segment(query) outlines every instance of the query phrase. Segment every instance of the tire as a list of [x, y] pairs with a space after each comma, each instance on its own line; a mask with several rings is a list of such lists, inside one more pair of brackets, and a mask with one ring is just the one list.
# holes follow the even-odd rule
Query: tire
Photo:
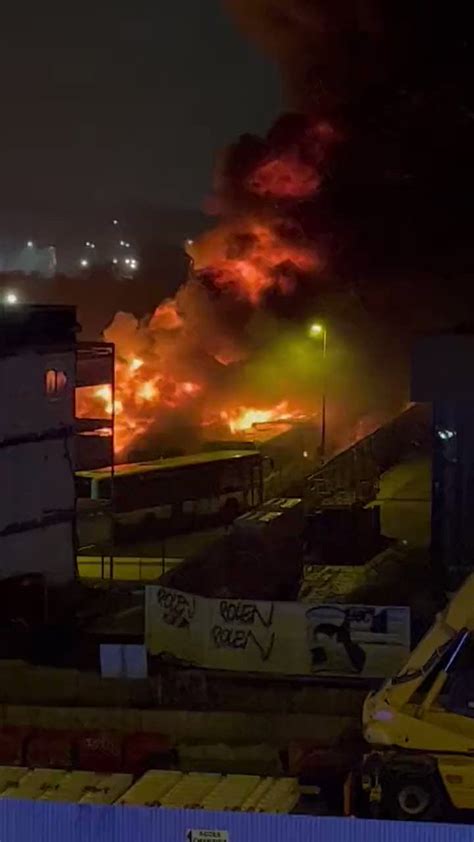
[[382, 809], [384, 813], [394, 820], [415, 821], [435, 821], [446, 815], [447, 803], [444, 792], [435, 775], [410, 776], [390, 775], [383, 787]]

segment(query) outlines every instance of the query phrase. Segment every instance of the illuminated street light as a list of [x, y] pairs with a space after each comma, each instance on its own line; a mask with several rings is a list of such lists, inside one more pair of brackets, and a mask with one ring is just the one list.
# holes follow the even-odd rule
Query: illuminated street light
[[124, 247], [125, 245], [125, 241], [123, 240], [120, 241], [120, 246]]
[[187, 240], [186, 238], [186, 245], [188, 246], [192, 246], [194, 244], [194, 240], [192, 238], [188, 238]]
[[82, 268], [87, 268], [89, 265], [89, 261], [86, 259], [84, 258], [80, 260], [80, 264]]
[[318, 322], [313, 322], [309, 327], [308, 334], [311, 339], [322, 339], [323, 367], [323, 381], [322, 388], [321, 411], [321, 436], [319, 449], [321, 461], [324, 461], [326, 444], [326, 366], [327, 344], [327, 330], [325, 326]]
[[6, 293], [4, 300], [6, 304], [11, 305], [17, 304], [19, 300], [18, 296], [15, 292], [11, 291]]
[[113, 219], [113, 225], [116, 226], [119, 224], [119, 223], [117, 219]]
[[115, 256], [112, 260], [112, 262], [115, 266], [116, 265], [118, 264], [118, 260]]
[[309, 336], [312, 338], [316, 338], [320, 336], [324, 333], [324, 329], [323, 325], [320, 324], [315, 322], [310, 325], [309, 330]]
[[131, 259], [130, 258], [126, 258], [124, 261], [124, 262], [126, 265], [130, 265], [131, 261]]
[[30, 249], [32, 249], [34, 246], [34, 242], [31, 240], [30, 239], [27, 243], [27, 247]]

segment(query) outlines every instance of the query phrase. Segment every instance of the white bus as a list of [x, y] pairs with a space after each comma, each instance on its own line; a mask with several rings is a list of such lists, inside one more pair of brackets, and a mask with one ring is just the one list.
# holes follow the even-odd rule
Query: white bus
[[112, 525], [117, 540], [173, 534], [230, 522], [243, 512], [262, 504], [264, 496], [264, 484], [263, 471], [265, 459], [257, 450], [222, 450], [145, 462], [125, 464], [115, 466], [112, 478], [110, 468], [77, 472], [76, 480], [79, 549], [89, 545], [103, 544], [107, 524]]

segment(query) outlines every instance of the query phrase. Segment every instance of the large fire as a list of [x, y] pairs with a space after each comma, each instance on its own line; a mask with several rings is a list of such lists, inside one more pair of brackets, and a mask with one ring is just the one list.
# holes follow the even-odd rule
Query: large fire
[[[290, 142], [285, 145], [284, 131], [268, 137], [267, 146], [239, 176], [239, 184], [245, 195], [244, 207], [188, 247], [192, 268], [189, 279], [178, 291], [175, 297], [160, 304], [150, 318], [140, 320], [130, 314], [118, 313], [103, 335], [116, 347], [115, 402], [113, 407], [110, 386], [77, 390], [77, 413], [79, 417], [114, 417], [115, 448], [122, 453], [138, 440], [160, 426], [160, 419], [177, 417], [196, 427], [219, 423], [236, 436], [261, 423], [298, 420], [303, 416], [304, 401], [282, 392], [280, 370], [270, 371], [268, 380], [275, 385], [271, 399], [265, 399], [258, 389], [244, 389], [239, 381], [241, 369], [251, 358], [256, 348], [249, 341], [249, 325], [257, 312], [271, 314], [267, 304], [270, 294], [284, 296], [293, 294], [303, 279], [315, 286], [324, 262], [312, 243], [307, 241], [300, 226], [288, 214], [289, 205], [315, 193], [322, 182], [321, 166], [333, 137], [332, 129], [325, 123], [309, 122], [292, 129]], [[264, 332], [259, 341], [267, 351], [278, 332], [278, 328], [269, 339]], [[283, 202], [285, 210], [278, 207], [278, 199]]]
[[221, 413], [222, 420], [227, 424], [232, 434], [249, 431], [256, 426], [267, 424], [276, 424], [280, 422], [291, 422], [304, 419], [305, 415], [301, 411], [295, 410], [290, 410], [287, 401], [284, 401], [275, 406], [267, 409], [241, 406], [232, 410], [223, 410]]
[[242, 220], [230, 226], [224, 226], [206, 235], [189, 249], [198, 276], [218, 289], [227, 290], [238, 298], [248, 301], [254, 306], [258, 306], [267, 292], [273, 288], [284, 294], [291, 294], [294, 290], [299, 275], [315, 272], [320, 267], [320, 260], [307, 244], [296, 241], [286, 241], [280, 229], [282, 221], [278, 220], [264, 224], [247, 220]]
[[[114, 419], [115, 448], [117, 453], [124, 452], [137, 439], [144, 435], [153, 424], [160, 412], [172, 409], [186, 409], [186, 405], [199, 396], [202, 388], [199, 384], [189, 381], [174, 383], [162, 381], [163, 385], [160, 391], [160, 377], [140, 380], [137, 375], [144, 365], [144, 361], [134, 356], [126, 366], [119, 362], [116, 372], [117, 395], [113, 404], [111, 386], [87, 387], [77, 390], [77, 404], [76, 409], [78, 417], [93, 417], [97, 419]], [[287, 400], [270, 407], [238, 406], [221, 410], [217, 413], [203, 410], [198, 423], [203, 427], [225, 427], [235, 436], [252, 432], [260, 425], [271, 424], [286, 424], [304, 420], [307, 416], [302, 410], [290, 408]]]

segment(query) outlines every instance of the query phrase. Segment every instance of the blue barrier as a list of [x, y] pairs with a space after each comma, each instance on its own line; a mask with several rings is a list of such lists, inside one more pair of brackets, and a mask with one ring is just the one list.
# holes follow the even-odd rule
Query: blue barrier
[[0, 842], [187, 842], [187, 832], [192, 829], [228, 831], [228, 842], [368, 842], [372, 839], [376, 842], [473, 842], [473, 827], [462, 825], [382, 822], [337, 818], [230, 813], [208, 813], [203, 811], [173, 810], [133, 807], [95, 806], [34, 801], [16, 801], [0, 799]]

